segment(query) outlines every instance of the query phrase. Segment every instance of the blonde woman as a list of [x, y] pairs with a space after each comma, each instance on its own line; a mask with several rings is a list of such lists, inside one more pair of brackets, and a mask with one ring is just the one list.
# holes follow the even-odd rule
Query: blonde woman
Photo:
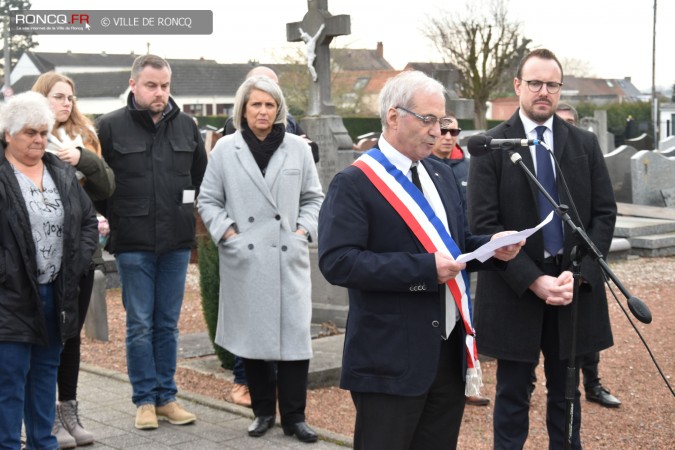
[[[69, 77], [49, 71], [38, 78], [32, 89], [46, 97], [55, 118], [54, 126], [48, 136], [47, 151], [57, 155], [59, 159], [75, 167], [80, 182], [92, 201], [104, 200], [112, 194], [115, 188], [113, 172], [101, 157], [101, 146], [91, 121], [79, 111], [76, 100], [74, 83]], [[58, 373], [58, 403], [53, 432], [57, 439], [61, 448], [72, 448], [93, 443], [94, 439], [93, 435], [82, 427], [78, 414], [78, 406], [76, 397], [80, 360], [80, 332], [83, 326], [92, 291], [94, 278], [94, 264], [85, 272], [79, 283], [78, 312], [78, 334], [65, 342]], [[98, 248], [93, 261], [100, 260], [101, 252]]]

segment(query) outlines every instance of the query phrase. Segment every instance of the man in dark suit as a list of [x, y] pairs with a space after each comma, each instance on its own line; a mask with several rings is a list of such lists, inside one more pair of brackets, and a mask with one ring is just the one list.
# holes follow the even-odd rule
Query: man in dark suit
[[[445, 112], [444, 87], [420, 72], [411, 71], [400, 74], [387, 82], [380, 95], [380, 107], [383, 132], [377, 146], [334, 177], [319, 216], [319, 266], [328, 282], [349, 288], [349, 308], [340, 387], [350, 390], [357, 410], [354, 440], [354, 449], [446, 449], [455, 447], [463, 414], [466, 374], [469, 386], [477, 388], [479, 368], [473, 344], [473, 333], [464, 292], [465, 267], [479, 267], [475, 260], [467, 264], [454, 261], [459, 252], [472, 251], [491, 239], [490, 235], [474, 236], [468, 232], [460, 187], [450, 168], [435, 161], [425, 160], [441, 133], [439, 123]], [[438, 235], [450, 235], [456, 244], [452, 251], [430, 251], [418, 230], [412, 230], [403, 213], [394, 207], [411, 204], [425, 206], [436, 221]], [[515, 256], [524, 242], [499, 249], [483, 266], [501, 266]], [[423, 228], [431, 223], [427, 216], [414, 215]], [[450, 286], [459, 287], [461, 301], [457, 301], [456, 292]], [[378, 170], [387, 171], [379, 178], [371, 176]], [[372, 165], [363, 167], [370, 158]]]
[[[552, 220], [542, 231], [530, 237], [523, 250], [502, 273], [479, 272], [477, 288], [476, 326], [481, 353], [498, 359], [494, 417], [494, 448], [499, 449], [522, 449], [528, 434], [529, 382], [532, 371], [542, 351], [547, 382], [547, 425], [550, 449], [558, 449], [564, 446], [565, 406], [565, 379], [571, 331], [572, 276], [570, 270], [570, 252], [576, 242], [573, 235], [557, 220]], [[515, 91], [519, 97], [520, 109], [508, 120], [487, 133], [494, 138], [524, 138], [544, 140], [551, 147], [563, 173], [558, 173], [549, 154], [541, 145], [517, 149], [526, 165], [562, 204], [575, 205], [578, 213], [569, 213], [585, 230], [602, 254], [607, 254], [614, 230], [616, 207], [609, 175], [595, 135], [571, 125], [555, 115], [563, 79], [562, 67], [553, 53], [545, 49], [538, 49], [525, 56], [520, 63], [514, 83]], [[522, 229], [534, 226], [551, 210], [548, 204], [519, 166], [511, 162], [509, 152], [497, 151], [471, 159], [468, 196], [471, 230], [477, 233], [490, 233], [508, 229]], [[595, 352], [610, 347], [613, 343], [601, 269], [589, 258], [583, 258], [578, 303], [576, 356]], [[576, 389], [572, 440], [573, 448], [580, 448], [579, 430], [581, 417], [578, 388]], [[561, 174], [566, 178], [571, 198], [564, 187]]]

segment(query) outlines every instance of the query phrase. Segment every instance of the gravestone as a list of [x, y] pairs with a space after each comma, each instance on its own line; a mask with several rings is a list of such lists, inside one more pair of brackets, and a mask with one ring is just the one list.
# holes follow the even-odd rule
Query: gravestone
[[[308, 68], [311, 76], [307, 114], [301, 121], [302, 126], [307, 133], [318, 144], [320, 151], [320, 160], [317, 167], [321, 184], [325, 193], [335, 174], [352, 163], [356, 154], [353, 149], [353, 143], [344, 125], [341, 117], [337, 115], [331, 97], [331, 78], [329, 45], [333, 38], [337, 36], [350, 34], [350, 18], [347, 14], [334, 16], [329, 13], [326, 0], [307, 0], [308, 11], [300, 22], [286, 24], [287, 40], [291, 42], [305, 42]], [[332, 285], [325, 280], [318, 268], [318, 254], [315, 239], [310, 249], [310, 257], [312, 284], [313, 322], [333, 321], [338, 327], [345, 327], [348, 307], [347, 289]]]
[[627, 139], [625, 142], [626, 145], [630, 145], [638, 150], [650, 150], [654, 149], [652, 142], [652, 138], [645, 133], [642, 133], [641, 135], [631, 139]]
[[107, 316], [106, 291], [106, 276], [102, 271], [97, 269], [94, 274], [94, 282], [92, 292], [84, 325], [86, 337], [97, 340], [107, 342], [109, 338], [109, 332]]
[[608, 144], [607, 125], [607, 110], [594, 110], [594, 118], [597, 122], [597, 129], [595, 132], [598, 138], [599, 144], [603, 154], [607, 154], [611, 151]]
[[662, 189], [661, 192], [666, 207], [675, 207], [675, 186], [674, 188], [666, 189]]
[[662, 150], [660, 150], [659, 153], [665, 157], [666, 157], [670, 158], [675, 157], [675, 146]]
[[637, 153], [637, 149], [630, 146], [623, 145], [613, 151], [605, 156], [605, 161], [611, 180], [615, 196], [616, 202], [633, 203], [632, 192], [631, 158]]
[[635, 154], [631, 159], [632, 193], [632, 203], [644, 205], [659, 206], [667, 206], [662, 191], [667, 191], [673, 188], [675, 183], [675, 161], [665, 157], [658, 152], [654, 151], [642, 150]]
[[675, 147], [675, 135], [673, 135], [659, 141], [658, 148], [660, 150], [665, 150], [670, 148]]
[[607, 130], [607, 115], [605, 110], [598, 110], [594, 112], [594, 117], [582, 117], [579, 122], [579, 127], [588, 131], [590, 131], [596, 135], [598, 139], [599, 145], [603, 154], [607, 154], [611, 152], [615, 149], [614, 139], [614, 135]]

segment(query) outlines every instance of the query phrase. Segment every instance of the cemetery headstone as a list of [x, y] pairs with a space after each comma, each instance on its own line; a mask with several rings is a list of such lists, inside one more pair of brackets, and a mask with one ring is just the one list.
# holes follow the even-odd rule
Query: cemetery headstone
[[619, 147], [605, 156], [605, 162], [608, 169], [614, 191], [616, 202], [633, 203], [632, 194], [631, 159], [637, 152], [637, 149], [624, 145]]
[[632, 193], [632, 202], [636, 204], [656, 206], [667, 206], [662, 191], [672, 189], [675, 178], [675, 161], [665, 157], [660, 153], [646, 150], [642, 150], [635, 154], [631, 159]]
[[652, 138], [645, 133], [643, 133], [636, 137], [625, 141], [626, 145], [630, 145], [638, 150], [650, 150], [654, 149], [652, 142]]
[[659, 141], [658, 145], [658, 149], [662, 151], [670, 148], [675, 147], [675, 135], [673, 135]]

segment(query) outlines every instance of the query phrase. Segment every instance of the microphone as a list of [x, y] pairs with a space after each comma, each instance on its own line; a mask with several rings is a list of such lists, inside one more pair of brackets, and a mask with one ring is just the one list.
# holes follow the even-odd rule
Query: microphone
[[470, 138], [467, 144], [468, 151], [472, 156], [479, 157], [489, 153], [493, 150], [510, 150], [521, 147], [526, 147], [542, 143], [543, 142], [536, 139], [495, 139], [488, 135], [482, 134], [477, 134]]

